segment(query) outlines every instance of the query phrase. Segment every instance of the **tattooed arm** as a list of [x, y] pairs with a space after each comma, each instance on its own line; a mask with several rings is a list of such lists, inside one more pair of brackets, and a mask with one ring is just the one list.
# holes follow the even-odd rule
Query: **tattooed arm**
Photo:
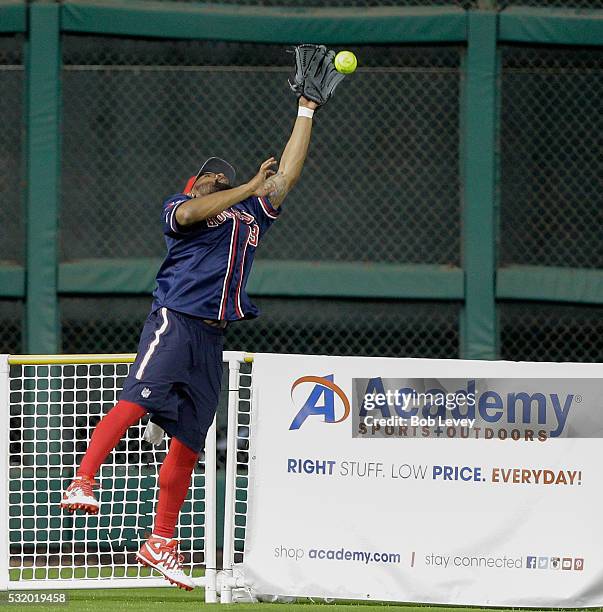
[[[278, 172], [266, 180], [261, 195], [267, 195], [274, 207], [278, 208], [300, 177], [308, 149], [312, 127], [312, 118], [298, 116], [288, 142], [281, 157]], [[313, 110], [318, 106], [302, 96], [299, 100], [299, 106], [304, 106]]]

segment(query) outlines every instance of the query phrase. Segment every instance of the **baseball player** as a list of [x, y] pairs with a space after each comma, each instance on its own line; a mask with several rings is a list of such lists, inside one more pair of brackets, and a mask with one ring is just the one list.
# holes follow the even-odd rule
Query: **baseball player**
[[322, 46], [303, 45], [295, 48], [296, 72], [289, 84], [298, 97], [297, 118], [275, 173], [276, 160], [272, 156], [262, 162], [256, 175], [248, 181], [237, 186], [235, 169], [225, 160], [212, 156], [187, 183], [184, 190], [164, 201], [161, 217], [167, 248], [167, 255], [158, 272], [152, 308], [143, 328], [136, 357], [117, 403], [96, 426], [75, 478], [64, 493], [61, 506], [69, 511], [80, 510], [90, 514], [99, 513], [99, 503], [94, 494], [95, 478], [101, 464], [131, 426], [147, 414], [171, 437], [169, 450], [159, 471], [159, 492], [153, 531], [137, 553], [138, 561], [157, 570], [170, 582], [187, 590], [195, 588], [192, 579], [184, 573], [174, 533], [179, 513], [190, 486], [191, 475], [215, 414], [221, 388], [223, 333], [228, 323], [258, 316], [258, 311], [245, 292], [257, 245], [280, 214], [283, 201], [300, 177], [309, 146], [314, 111], [328, 100], [343, 76], [333, 68], [333, 53]]

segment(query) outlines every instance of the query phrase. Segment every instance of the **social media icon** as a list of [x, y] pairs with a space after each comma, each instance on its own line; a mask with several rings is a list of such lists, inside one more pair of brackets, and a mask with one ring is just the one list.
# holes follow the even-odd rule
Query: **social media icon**
[[528, 556], [527, 559], [526, 563], [526, 567], [529, 569], [535, 569], [537, 566], [537, 557], [533, 556]]
[[565, 570], [571, 570], [572, 568], [572, 558], [563, 558], [562, 561], [562, 569]]
[[575, 558], [574, 561], [574, 570], [581, 571], [584, 569], [584, 559], [582, 558]]
[[547, 557], [539, 557], [538, 560], [538, 569], [548, 569], [549, 565], [549, 558]]
[[561, 569], [561, 559], [558, 557], [551, 557], [550, 560], [550, 568], [553, 569], [557, 570]]

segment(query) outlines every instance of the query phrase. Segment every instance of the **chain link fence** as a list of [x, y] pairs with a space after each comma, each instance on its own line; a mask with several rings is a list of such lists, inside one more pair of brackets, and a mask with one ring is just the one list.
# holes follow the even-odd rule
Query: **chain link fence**
[[[286, 85], [293, 61], [283, 45], [206, 41], [154, 40], [69, 34], [62, 37], [62, 159], [60, 229], [60, 257], [63, 262], [86, 259], [162, 257], [165, 249], [158, 219], [162, 200], [179, 189], [205, 158], [217, 154], [234, 162], [241, 182], [253, 175], [261, 159], [281, 153], [294, 119], [295, 100]], [[284, 213], [259, 250], [259, 259], [402, 263], [459, 266], [461, 226], [459, 161], [459, 112], [462, 46], [373, 45], [350, 47], [361, 60], [357, 74], [343, 82], [328, 108], [318, 113], [309, 157], [302, 180], [287, 200]], [[595, 48], [502, 45], [501, 50], [501, 132], [499, 266], [522, 265], [603, 268], [602, 114], [603, 50]], [[459, 356], [459, 303], [264, 298], [256, 300], [265, 313], [259, 320], [232, 326], [227, 335], [227, 348], [261, 351], [437, 357]], [[0, 222], [5, 230], [0, 245], [0, 261], [23, 262], [24, 226], [13, 206], [22, 207], [23, 85], [23, 36], [0, 36], [0, 111], [7, 120], [0, 134], [0, 199]], [[544, 354], [593, 361], [600, 358], [598, 309], [501, 303], [501, 357], [525, 360], [529, 347], [524, 341], [540, 323], [543, 336], [534, 337]], [[133, 352], [150, 303], [149, 297], [61, 297], [62, 352]], [[0, 300], [0, 351], [22, 351], [22, 301]], [[312, 0], [304, 6], [442, 5], [476, 6], [476, 2], [412, 0]], [[500, 9], [516, 5], [603, 8], [603, 0], [500, 0]], [[563, 329], [592, 330], [578, 351]], [[240, 4], [286, 5], [294, 0], [241, 0]]]
[[136, 352], [140, 333], [151, 306], [151, 299], [147, 297], [117, 297], [65, 297], [60, 299], [61, 332], [62, 344], [60, 351], [67, 354], [92, 353], [124, 353]]
[[242, 347], [253, 352], [273, 352], [342, 355], [365, 355], [369, 356], [455, 358], [459, 357], [459, 342], [458, 325], [460, 308], [457, 304], [360, 300], [352, 301], [347, 300], [287, 299], [264, 298], [256, 300], [263, 313], [262, 317], [252, 321], [234, 325], [228, 330], [226, 340], [230, 348]]
[[502, 50], [501, 175], [501, 265], [518, 264], [591, 268], [603, 268], [603, 190], [600, 185], [603, 174], [603, 114], [600, 109], [603, 96], [603, 49], [532, 48], [507, 46]]
[[[242, 350], [250, 352], [270, 352], [407, 357], [459, 358], [459, 304], [357, 300], [332, 300], [261, 298], [254, 300], [262, 311], [262, 316], [255, 320], [234, 323], [227, 329], [225, 337], [225, 350]], [[90, 298], [73, 297], [61, 299], [62, 353], [87, 353], [136, 352], [140, 332], [151, 305], [151, 300], [146, 297], [106, 297]]]
[[23, 335], [23, 319], [24, 315], [23, 308], [23, 304], [21, 300], [5, 299], [0, 299], [0, 354], [13, 354], [22, 352], [24, 350]]
[[24, 98], [23, 35], [0, 35], [0, 115], [2, 119], [2, 128], [0, 132], [0, 203], [0, 226], [2, 230], [2, 238], [0, 242], [0, 261], [7, 261], [13, 263], [22, 262], [24, 239], [22, 188], [24, 179], [22, 149], [24, 142], [23, 102]]
[[[156, 41], [68, 35], [63, 37], [63, 167], [60, 229], [62, 260], [121, 257], [161, 257], [165, 251], [159, 220], [162, 199], [179, 189], [205, 158], [216, 154], [232, 161], [242, 182], [253, 175], [262, 159], [281, 153], [294, 121], [295, 100], [287, 86], [293, 58], [282, 45], [188, 41]], [[362, 61], [357, 75], [341, 84], [333, 101], [317, 116], [312, 145], [302, 180], [287, 200], [284, 214], [261, 246], [257, 257], [266, 259], [397, 262], [460, 265], [459, 109], [460, 47], [354, 46], [351, 47]], [[458, 305], [405, 304], [374, 301], [258, 299], [266, 311], [262, 320], [232, 327], [227, 336], [228, 347], [256, 351], [458, 357]], [[63, 298], [63, 352], [135, 350], [141, 324], [150, 305], [150, 300], [107, 298], [99, 308], [95, 299]]]
[[[603, 116], [601, 112], [601, 99], [603, 95], [603, 50], [597, 49], [526, 47], [509, 45], [502, 48], [500, 264], [591, 268], [603, 268], [603, 191], [600, 186], [603, 173]], [[505, 359], [547, 361], [601, 361], [603, 357], [602, 333], [603, 313], [601, 307], [506, 303], [500, 306], [501, 357]]]
[[[234, 163], [241, 182], [254, 175], [261, 161], [282, 151], [294, 121], [295, 99], [287, 87], [293, 57], [280, 45], [185, 41], [151, 41], [65, 36], [64, 42], [63, 184], [61, 224], [63, 258], [161, 256], [164, 248], [159, 226], [160, 202], [171, 193], [178, 192], [204, 159], [216, 154]], [[375, 261], [458, 264], [460, 235], [458, 137], [459, 48], [353, 47], [363, 66], [355, 77], [342, 83], [329, 107], [319, 113], [303, 178], [286, 202], [286, 212], [260, 249], [258, 257], [302, 260]]]
[[504, 303], [499, 305], [501, 336], [501, 359], [514, 360], [564, 362], [562, 361], [585, 362], [603, 362], [603, 309], [599, 306], [582, 306], [536, 303]]
[[[24, 77], [23, 57], [24, 37], [19, 34], [0, 35], [0, 115], [3, 121], [0, 135], [0, 263], [16, 264], [23, 262], [24, 250], [24, 235], [22, 186], [24, 181], [23, 168], [24, 123], [23, 119]], [[0, 299], [0, 353], [13, 353], [21, 351], [23, 346], [22, 329], [23, 307], [21, 300]]]

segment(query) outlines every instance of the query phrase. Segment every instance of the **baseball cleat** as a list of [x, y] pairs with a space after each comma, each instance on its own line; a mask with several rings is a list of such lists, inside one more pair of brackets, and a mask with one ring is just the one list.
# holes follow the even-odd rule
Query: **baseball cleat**
[[72, 513], [77, 510], [81, 510], [89, 514], [97, 514], [99, 510], [99, 503], [92, 490], [97, 484], [94, 480], [85, 476], [77, 476], [64, 492], [61, 503], [61, 508], [65, 509]]
[[183, 557], [178, 551], [178, 541], [159, 537], [151, 535], [141, 547], [135, 558], [144, 566], [149, 567], [158, 571], [172, 584], [187, 591], [193, 590], [195, 586], [191, 578], [185, 574], [182, 569]]

